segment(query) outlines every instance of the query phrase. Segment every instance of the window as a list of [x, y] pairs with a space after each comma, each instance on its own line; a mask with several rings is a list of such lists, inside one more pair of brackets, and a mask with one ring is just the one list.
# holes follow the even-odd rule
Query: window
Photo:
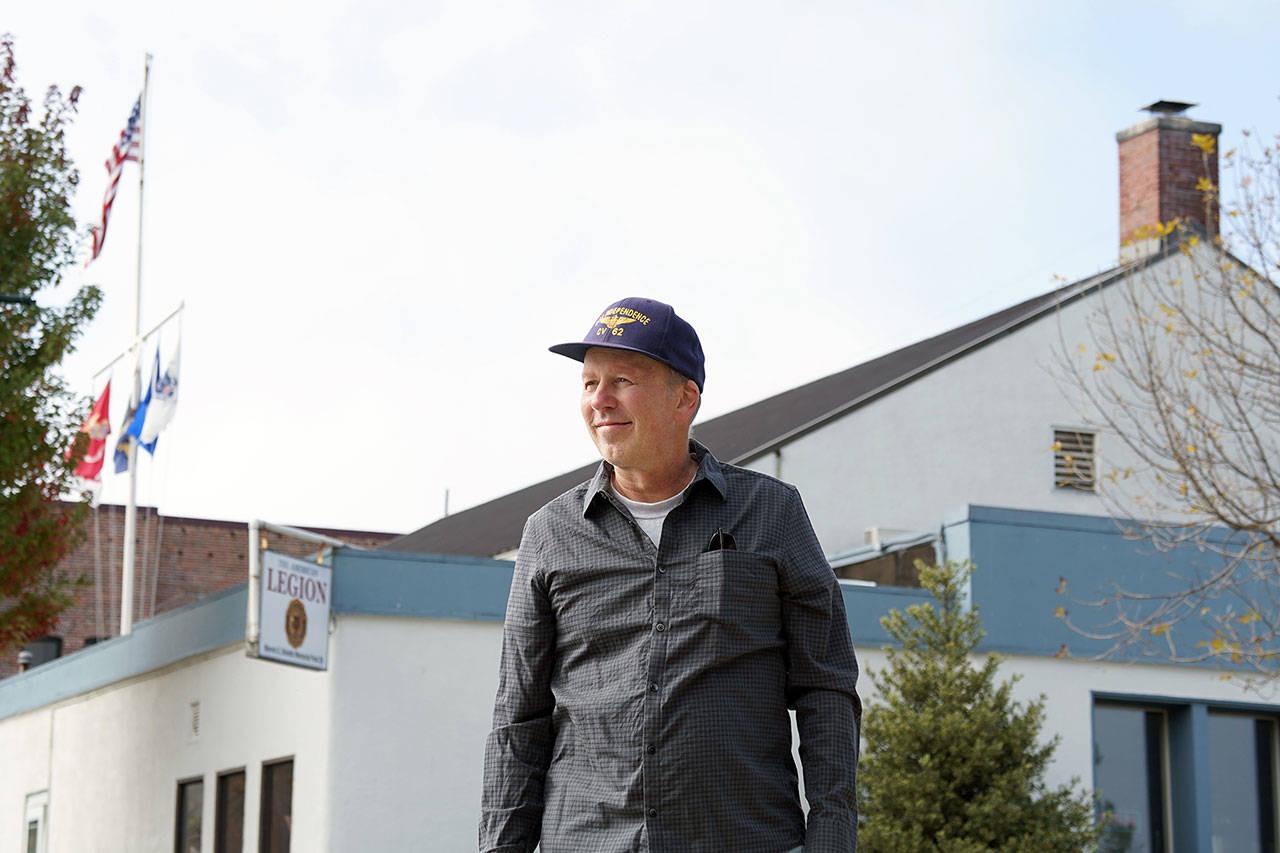
[[22, 850], [26, 853], [46, 853], [48, 790], [27, 795], [25, 807], [23, 829], [24, 833]]
[[175, 845], [175, 853], [201, 853], [201, 825], [203, 805], [203, 779], [197, 778], [178, 783], [177, 794]]
[[262, 770], [259, 853], [288, 853], [290, 847], [293, 762], [291, 758], [280, 761], [264, 764]]
[[1077, 429], [1055, 429], [1053, 446], [1054, 454], [1054, 483], [1057, 488], [1071, 488], [1090, 491], [1096, 489], [1096, 432]]
[[1166, 715], [1162, 710], [1099, 704], [1094, 707], [1094, 785], [1099, 805], [1099, 821], [1102, 832], [1099, 849], [1105, 851], [1130, 851], [1134, 853], [1166, 853], [1168, 849], [1167, 806]]
[[242, 853], [244, 833], [244, 817], [245, 773], [243, 769], [221, 773], [217, 780], [215, 830], [214, 849], [216, 853]]
[[30, 667], [34, 667], [61, 657], [62, 647], [62, 638], [57, 636], [46, 636], [35, 640], [23, 647], [23, 651], [31, 653]]
[[1276, 790], [1275, 786], [1276, 724], [1275, 720], [1235, 714], [1211, 713], [1209, 717], [1209, 747], [1212, 853], [1259, 853], [1276, 850]]
[[859, 562], [835, 567], [835, 575], [840, 578], [869, 581], [879, 585], [919, 588], [920, 584], [915, 562], [920, 559], [930, 566], [938, 561], [935, 543], [931, 540], [903, 548], [891, 548], [883, 553]]

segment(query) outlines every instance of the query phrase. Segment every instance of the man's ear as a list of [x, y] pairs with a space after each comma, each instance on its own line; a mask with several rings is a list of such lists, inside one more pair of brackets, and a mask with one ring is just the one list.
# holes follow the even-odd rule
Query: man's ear
[[700, 392], [695, 382], [690, 379], [686, 379], [681, 387], [681, 397], [678, 406], [682, 412], [687, 410], [689, 414], [689, 419], [691, 422], [698, 410], [700, 403]]

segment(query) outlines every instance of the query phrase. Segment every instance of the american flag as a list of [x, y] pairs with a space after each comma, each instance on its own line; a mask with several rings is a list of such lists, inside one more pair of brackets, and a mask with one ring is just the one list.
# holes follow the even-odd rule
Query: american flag
[[111, 154], [105, 163], [108, 176], [108, 182], [102, 206], [101, 223], [93, 228], [92, 253], [86, 264], [97, 258], [101, 252], [105, 241], [108, 219], [124, 166], [127, 161], [137, 162], [141, 157], [142, 137], [142, 113], [141, 94], [134, 104], [125, 128], [121, 132], [119, 142], [113, 146]]

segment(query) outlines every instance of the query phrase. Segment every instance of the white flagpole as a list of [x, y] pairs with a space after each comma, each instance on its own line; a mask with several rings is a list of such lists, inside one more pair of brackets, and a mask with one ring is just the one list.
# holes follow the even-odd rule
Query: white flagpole
[[[147, 124], [147, 104], [149, 73], [152, 56], [148, 53], [145, 58], [144, 81], [141, 98], [141, 129], [138, 161], [139, 181], [137, 266], [134, 310], [133, 395], [130, 399], [141, 405], [140, 370], [143, 207]], [[128, 635], [132, 632], [136, 521], [137, 458], [137, 440], [127, 443], [129, 477], [128, 500], [126, 506], [122, 569], [120, 635]]]

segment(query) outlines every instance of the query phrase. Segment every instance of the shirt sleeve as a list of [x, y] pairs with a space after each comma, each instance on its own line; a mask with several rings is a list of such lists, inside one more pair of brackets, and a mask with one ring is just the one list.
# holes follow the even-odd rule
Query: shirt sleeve
[[796, 711], [805, 794], [809, 807], [805, 853], [850, 853], [857, 848], [857, 815], [856, 786], [861, 714], [861, 703], [856, 691], [858, 668], [851, 641], [847, 615], [840, 587], [823, 553], [798, 492], [792, 491], [787, 521], [786, 542], [780, 575], [783, 624], [788, 657], [787, 701]]
[[554, 701], [550, 686], [556, 639], [555, 622], [540, 566], [538, 541], [531, 520], [526, 526], [517, 557], [505, 616], [498, 686], [493, 715], [493, 726], [486, 743], [479, 838], [480, 853], [531, 853], [538, 844], [541, 832], [544, 781], [554, 745], [553, 713]]

